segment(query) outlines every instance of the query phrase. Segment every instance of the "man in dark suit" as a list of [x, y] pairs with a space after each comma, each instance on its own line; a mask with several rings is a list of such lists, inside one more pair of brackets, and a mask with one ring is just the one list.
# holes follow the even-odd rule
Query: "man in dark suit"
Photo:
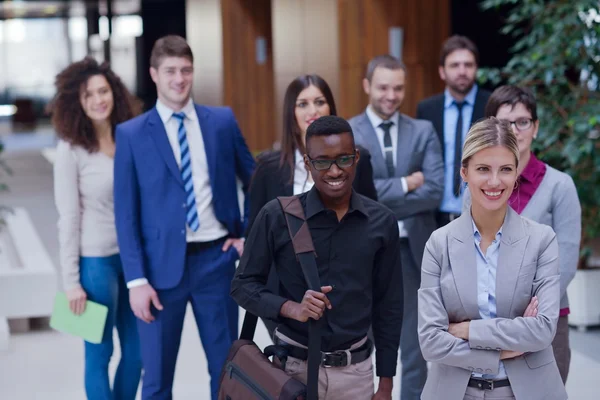
[[355, 135], [356, 142], [370, 151], [373, 175], [379, 201], [393, 211], [398, 222], [400, 237], [400, 252], [404, 286], [404, 313], [400, 343], [402, 371], [401, 400], [419, 400], [427, 375], [427, 365], [421, 354], [417, 332], [417, 291], [420, 285], [420, 266], [426, 242], [436, 227], [435, 211], [439, 206], [443, 191], [443, 164], [439, 140], [430, 121], [417, 120], [400, 113], [399, 109], [405, 96], [405, 85], [406, 69], [403, 63], [389, 55], [375, 57], [369, 64], [363, 86], [369, 98], [369, 104], [365, 112], [349, 120]]
[[178, 36], [166, 36], [156, 42], [152, 51], [150, 72], [158, 93], [157, 106], [142, 115], [117, 126], [114, 180], [115, 213], [118, 241], [132, 309], [137, 317], [144, 371], [142, 398], [146, 400], [171, 399], [175, 366], [187, 304], [191, 304], [208, 362], [213, 400], [217, 399], [219, 376], [232, 342], [237, 338], [238, 322], [238, 307], [228, 295], [235, 268], [235, 262], [242, 253], [245, 222], [241, 217], [237, 194], [236, 176], [241, 179], [246, 193], [255, 164], [230, 108], [195, 105], [190, 97], [193, 80], [193, 54], [185, 39]]
[[460, 167], [462, 155], [462, 146], [467, 133], [471, 125], [478, 120], [484, 117], [484, 108], [491, 93], [478, 87], [475, 82], [479, 60], [479, 52], [474, 43], [466, 37], [455, 35], [446, 40], [441, 51], [439, 71], [440, 77], [446, 84], [445, 92], [426, 99], [420, 102], [417, 109], [417, 118], [431, 121], [436, 129], [443, 150], [445, 175], [443, 199], [437, 216], [438, 226], [443, 226], [460, 215], [462, 207], [462, 189], [460, 174]]

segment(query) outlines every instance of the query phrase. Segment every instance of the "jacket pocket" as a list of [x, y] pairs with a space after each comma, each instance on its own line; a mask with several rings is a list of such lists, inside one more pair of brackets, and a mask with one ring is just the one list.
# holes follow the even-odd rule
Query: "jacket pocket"
[[527, 354], [523, 356], [526, 362], [530, 369], [535, 369], [551, 363], [555, 361], [553, 351], [551, 346], [541, 351]]

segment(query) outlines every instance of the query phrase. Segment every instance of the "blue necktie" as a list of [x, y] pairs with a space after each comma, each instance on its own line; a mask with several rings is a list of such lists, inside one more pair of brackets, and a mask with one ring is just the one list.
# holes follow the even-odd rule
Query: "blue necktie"
[[184, 125], [185, 113], [181, 112], [177, 113], [173, 113], [173, 116], [180, 121], [178, 132], [178, 139], [180, 147], [181, 157], [181, 163], [180, 170], [186, 193], [186, 199], [187, 213], [186, 220], [188, 225], [192, 231], [196, 232], [200, 226], [195, 199], [195, 196], [192, 177], [191, 160], [187, 138], [186, 129]]

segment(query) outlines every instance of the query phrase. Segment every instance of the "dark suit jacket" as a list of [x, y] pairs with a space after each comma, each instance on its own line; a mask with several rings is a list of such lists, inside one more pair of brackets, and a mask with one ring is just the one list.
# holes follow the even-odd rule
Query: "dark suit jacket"
[[[416, 118], [419, 119], [423, 119], [431, 121], [436, 131], [442, 147], [442, 154], [445, 159], [444, 123], [444, 93], [441, 93], [423, 100], [418, 104]], [[478, 88], [476, 95], [471, 123], [472, 124], [483, 118], [486, 105], [491, 93], [488, 91]]]
[[[250, 203], [250, 207], [248, 223], [248, 233], [259, 212], [266, 203], [280, 196], [293, 196], [293, 173], [288, 164], [280, 165], [281, 151], [269, 151], [259, 155], [256, 169], [251, 182], [249, 193]], [[371, 164], [371, 156], [367, 149], [357, 146], [360, 152], [360, 160], [357, 165], [355, 178], [353, 184], [355, 191], [374, 200], [377, 200], [377, 192], [374, 185], [373, 176], [373, 172]]]

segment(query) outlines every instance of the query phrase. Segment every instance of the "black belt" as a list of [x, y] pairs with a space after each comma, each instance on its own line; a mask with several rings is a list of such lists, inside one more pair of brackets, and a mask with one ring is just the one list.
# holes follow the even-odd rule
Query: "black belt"
[[[370, 339], [368, 339], [363, 345], [358, 348], [350, 350], [340, 350], [332, 352], [321, 352], [321, 366], [326, 368], [331, 367], [344, 367], [353, 364], [357, 364], [371, 357], [373, 345]], [[302, 360], [307, 360], [308, 356], [308, 349], [301, 348], [287, 343], [275, 336], [275, 344], [282, 347], [287, 351], [287, 355]]]
[[212, 241], [202, 242], [189, 242], [187, 243], [186, 252], [187, 254], [191, 254], [196, 253], [200, 251], [205, 250], [219, 244], [223, 243], [227, 237], [228, 236], [224, 236], [224, 237]]
[[468, 383], [469, 387], [477, 388], [483, 390], [488, 390], [490, 391], [496, 388], [510, 386], [510, 382], [509, 379], [497, 380], [490, 380], [474, 378], [471, 378]]

